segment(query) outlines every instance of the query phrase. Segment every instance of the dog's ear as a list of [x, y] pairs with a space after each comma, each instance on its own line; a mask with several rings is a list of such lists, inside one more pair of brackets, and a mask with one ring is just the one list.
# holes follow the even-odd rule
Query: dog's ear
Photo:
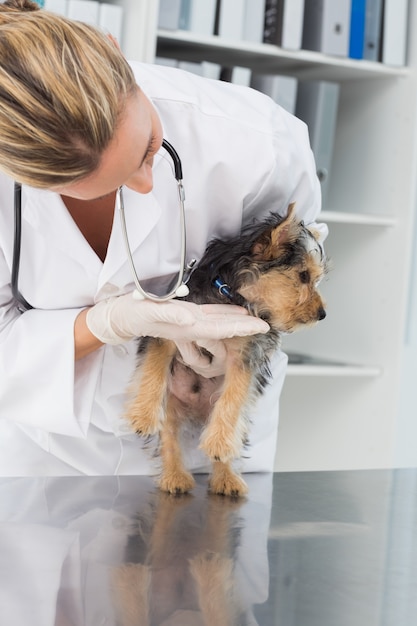
[[289, 240], [293, 227], [297, 222], [295, 214], [295, 203], [291, 203], [289, 206], [287, 215], [282, 222], [272, 229], [262, 234], [262, 236], [255, 243], [252, 248], [252, 255], [256, 261], [266, 261], [277, 257], [277, 249], [284, 243]]

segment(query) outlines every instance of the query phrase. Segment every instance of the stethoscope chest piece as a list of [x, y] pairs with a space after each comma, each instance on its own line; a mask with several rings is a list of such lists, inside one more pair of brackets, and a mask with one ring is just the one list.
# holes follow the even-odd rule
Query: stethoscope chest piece
[[189, 293], [189, 289], [185, 283], [182, 283], [175, 291], [173, 295], [169, 298], [166, 296], [159, 297], [152, 294], [150, 294], [153, 297], [149, 298], [149, 294], [145, 291], [144, 290], [140, 291], [136, 288], [133, 292], [133, 299], [138, 300], [151, 299], [156, 301], [161, 300], [171, 299], [175, 297], [180, 298], [186, 297]]

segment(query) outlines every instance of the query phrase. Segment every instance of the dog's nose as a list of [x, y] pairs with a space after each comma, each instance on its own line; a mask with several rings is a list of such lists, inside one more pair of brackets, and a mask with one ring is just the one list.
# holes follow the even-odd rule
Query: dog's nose
[[326, 316], [326, 312], [324, 308], [322, 307], [320, 307], [317, 313], [317, 317], [318, 321], [319, 321], [323, 320]]

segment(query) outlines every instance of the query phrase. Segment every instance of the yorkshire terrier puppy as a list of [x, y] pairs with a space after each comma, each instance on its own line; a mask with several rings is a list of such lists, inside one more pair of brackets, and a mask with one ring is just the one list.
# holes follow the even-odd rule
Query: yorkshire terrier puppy
[[292, 203], [285, 218], [273, 213], [266, 220], [247, 227], [236, 237], [226, 240], [213, 240], [188, 281], [190, 293], [185, 299], [200, 304], [227, 303], [245, 306], [250, 313], [267, 321], [271, 328], [266, 334], [226, 339], [227, 360], [225, 376], [209, 379], [202, 378], [183, 363], [174, 342], [150, 337], [140, 340], [138, 351], [138, 365], [130, 389], [132, 399], [127, 408], [126, 417], [134, 430], [142, 437], [159, 434], [159, 450], [162, 468], [159, 480], [160, 489], [172, 493], [186, 493], [194, 487], [194, 478], [184, 465], [181, 452], [180, 437], [182, 430], [191, 424], [201, 427], [200, 447], [213, 463], [209, 486], [213, 493], [235, 496], [247, 494], [247, 485], [231, 465], [240, 455], [248, 435], [250, 409], [263, 391], [271, 376], [269, 366], [271, 356], [279, 346], [281, 335], [318, 322], [326, 316], [323, 300], [317, 286], [327, 270], [327, 262], [316, 232], [297, 220]]

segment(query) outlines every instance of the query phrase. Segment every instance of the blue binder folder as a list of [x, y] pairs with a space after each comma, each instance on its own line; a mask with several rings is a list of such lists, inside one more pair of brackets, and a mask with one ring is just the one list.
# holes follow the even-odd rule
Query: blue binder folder
[[349, 58], [362, 59], [364, 55], [365, 26], [366, 14], [366, 0], [352, 0], [351, 11], [350, 33], [349, 52]]

